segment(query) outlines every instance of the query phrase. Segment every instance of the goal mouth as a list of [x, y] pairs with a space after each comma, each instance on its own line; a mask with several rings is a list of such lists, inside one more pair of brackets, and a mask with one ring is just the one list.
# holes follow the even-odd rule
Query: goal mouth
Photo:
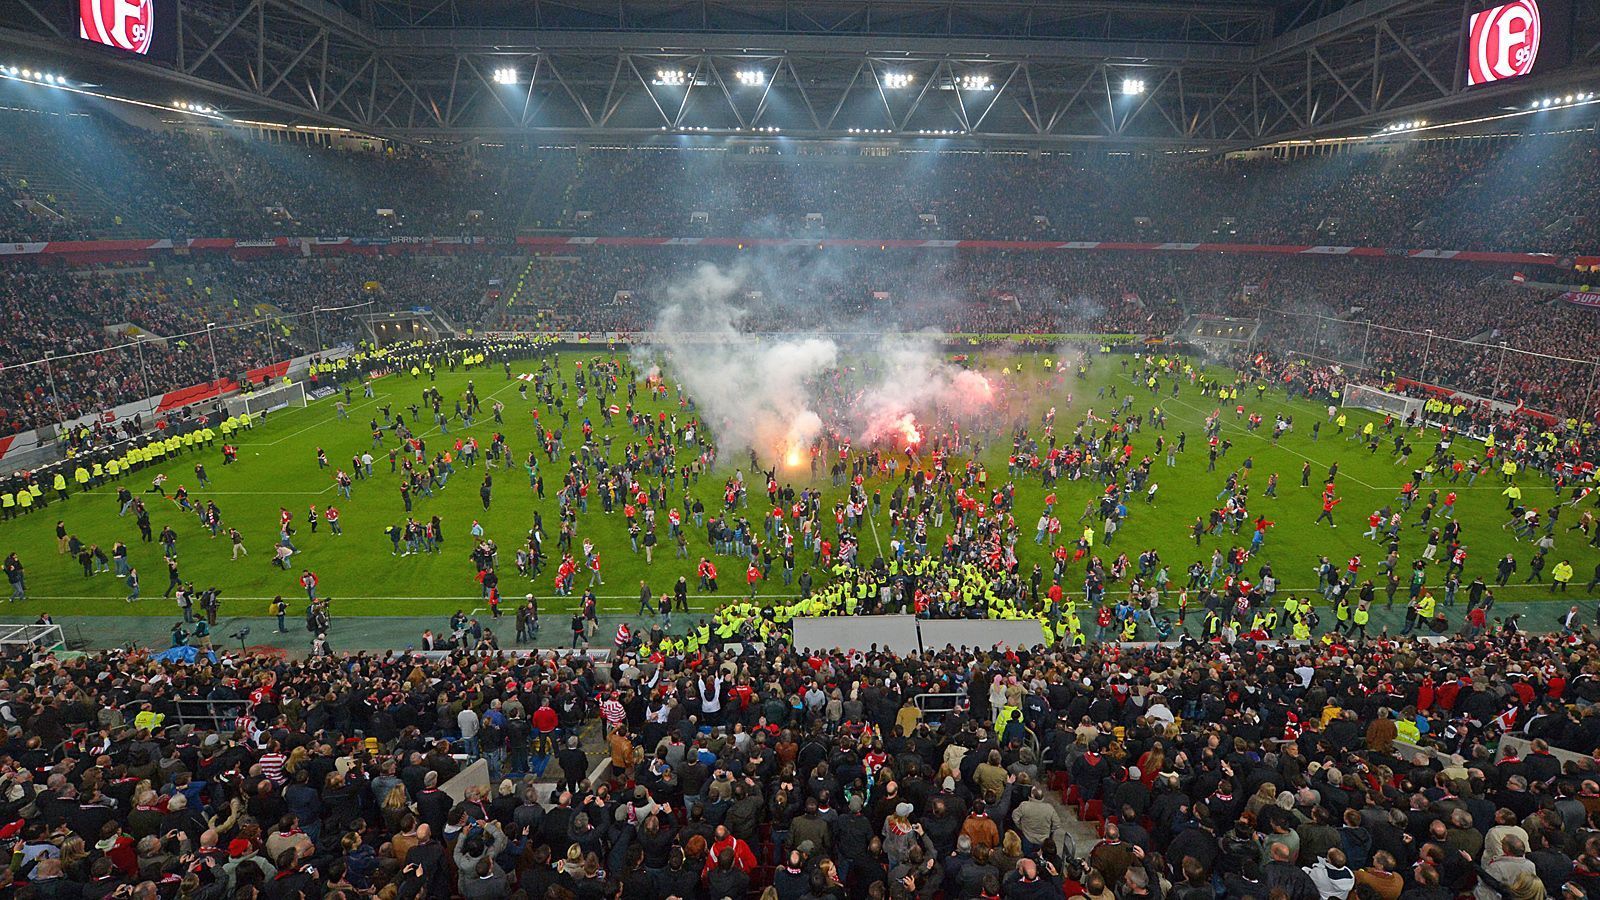
[[1424, 399], [1391, 392], [1369, 385], [1350, 383], [1345, 386], [1342, 398], [1342, 406], [1348, 408], [1363, 409], [1394, 416], [1399, 419], [1406, 419], [1414, 415], [1421, 416], [1424, 405]]
[[302, 408], [308, 405], [304, 384], [299, 382], [264, 384], [251, 391], [234, 395], [225, 401], [225, 407], [229, 416], [249, 415], [254, 418], [287, 408]]

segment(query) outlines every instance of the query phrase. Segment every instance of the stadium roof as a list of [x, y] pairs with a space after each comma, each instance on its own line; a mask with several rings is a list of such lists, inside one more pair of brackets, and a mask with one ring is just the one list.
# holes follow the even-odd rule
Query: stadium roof
[[1177, 0], [737, 0], [183, 0], [173, 59], [158, 63], [88, 45], [60, 15], [60, 0], [0, 0], [0, 63], [53, 67], [109, 93], [168, 105], [176, 95], [235, 119], [336, 127], [411, 142], [591, 140], [642, 141], [701, 134], [922, 141], [1017, 146], [1080, 144], [1226, 150], [1289, 140], [1375, 133], [1398, 122], [1491, 116], [1548, 94], [1600, 88], [1600, 9], [1576, 1], [1569, 62], [1522, 78], [1468, 88], [1464, 78], [1462, 5], [1454, 0], [1348, 0], [1184, 3]]

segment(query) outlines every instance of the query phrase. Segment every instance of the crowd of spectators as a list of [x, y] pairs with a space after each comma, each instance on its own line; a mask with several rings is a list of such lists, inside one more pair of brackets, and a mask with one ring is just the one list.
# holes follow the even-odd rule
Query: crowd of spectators
[[[9, 434], [108, 410], [116, 405], [221, 378], [235, 378], [248, 369], [328, 346], [362, 339], [353, 316], [359, 312], [432, 307], [463, 328], [472, 327], [512, 263], [507, 256], [467, 255], [436, 257], [280, 259], [237, 261], [221, 258], [167, 261], [150, 267], [86, 269], [41, 267], [25, 260], [0, 267], [0, 431]], [[309, 317], [314, 307], [333, 311]]]
[[[1513, 280], [1513, 269], [1448, 266], [1426, 261], [1370, 261], [1366, 260], [1282, 261], [1258, 283], [1259, 290], [1248, 299], [1238, 296], [1215, 311], [1262, 318], [1264, 342], [1381, 375], [1384, 381], [1401, 378], [1439, 385], [1564, 416], [1584, 417], [1593, 410], [1596, 341], [1600, 339], [1600, 322], [1591, 308], [1563, 302], [1557, 294], [1525, 287]], [[1303, 273], [1299, 278], [1280, 277], [1286, 268]]]
[[[70, 660], [14, 652], [4, 660], [0, 707], [9, 731], [0, 778], [0, 840], [10, 852], [0, 886], [13, 897], [258, 898], [628, 898], [848, 900], [1158, 900], [1317, 900], [1586, 899], [1600, 892], [1599, 654], [1592, 642], [1506, 630], [1474, 640], [1378, 640], [1294, 648], [1240, 643], [954, 650], [897, 656], [873, 648], [791, 649], [780, 639], [758, 652], [710, 648], [687, 655], [480, 656], [328, 655], [302, 661], [238, 656], [198, 665], [160, 664], [140, 651], [80, 655]], [[215, 701], [217, 725], [173, 725], [178, 699]], [[959, 699], [948, 715], [924, 714], [915, 697], [932, 692]], [[1099, 839], [1079, 839], [1061, 799], [1098, 824]], [[450, 784], [474, 757], [488, 760], [490, 778]], [[1533, 742], [1519, 753], [1506, 734]]]
[[1586, 134], [1496, 141], [1445, 140], [1308, 158], [1192, 159], [1177, 156], [1090, 153], [976, 154], [897, 153], [886, 156], [780, 156], [725, 150], [676, 151], [664, 148], [590, 153], [563, 199], [559, 222], [585, 233], [678, 236], [819, 235], [866, 238], [1034, 239], [1325, 244], [1574, 252], [1600, 244], [1600, 230], [1580, 199], [1600, 187], [1595, 137]]
[[1225, 291], [1240, 266], [1238, 257], [1203, 257], [1174, 263], [1159, 257], [1135, 254], [961, 252], [942, 250], [888, 252], [875, 249], [742, 250], [698, 247], [637, 249], [593, 248], [577, 254], [535, 257], [522, 284], [484, 325], [490, 330], [651, 330], [661, 309], [687, 295], [705, 263], [715, 264], [736, 288], [723, 300], [744, 311], [737, 324], [744, 330], [773, 332], [806, 330], [840, 332], [937, 329], [949, 332], [1068, 333], [1147, 333], [1168, 330], [1181, 320], [1182, 301], [1192, 291]]
[[[354, 235], [417, 234], [447, 236], [511, 233], [526, 202], [525, 188], [545, 162], [540, 156], [506, 157], [486, 166], [467, 159], [382, 150], [362, 144], [335, 147], [291, 141], [268, 141], [237, 131], [149, 131], [103, 115], [0, 108], [0, 148], [10, 157], [0, 193], [0, 240], [101, 237], [260, 237], [290, 235]], [[25, 211], [14, 200], [30, 197], [66, 219], [61, 221]]]
[[[6, 433], [105, 409], [118, 403], [211, 379], [207, 323], [213, 323], [224, 378], [254, 365], [362, 337], [353, 313], [432, 307], [458, 328], [488, 331], [650, 331], [664, 307], [696, 296], [690, 288], [704, 264], [718, 265], [732, 289], [722, 300], [741, 311], [736, 327], [750, 331], [874, 332], [888, 329], [1029, 334], [1170, 333], [1196, 312], [1263, 319], [1262, 342], [1370, 372], [1386, 381], [1400, 376], [1569, 415], [1589, 410], [1595, 370], [1587, 356], [1600, 337], [1595, 311], [1516, 284], [1507, 268], [1483, 268], [1448, 261], [1187, 254], [851, 249], [617, 248], [587, 247], [552, 256], [489, 252], [439, 256], [362, 254], [244, 259], [205, 255], [128, 269], [54, 268], [19, 259], [0, 269], [0, 294], [6, 298], [0, 395]], [[129, 342], [137, 333], [124, 325], [172, 341], [173, 352], [139, 354]]]
[[[1546, 250], [1594, 249], [1600, 235], [1582, 203], [1600, 184], [1593, 132], [1508, 139], [1439, 140], [1305, 158], [1188, 158], [1159, 154], [1048, 153], [755, 153], [732, 147], [568, 150], [483, 147], [461, 157], [273, 141], [227, 130], [154, 132], [98, 114], [0, 108], [0, 240], [114, 235], [481, 234], [504, 240], [525, 228], [588, 234], [1202, 240]], [[0, 430], [21, 429], [210, 377], [210, 358], [187, 339], [157, 360], [105, 349], [127, 342], [104, 328], [124, 322], [158, 335], [184, 335], [225, 323], [217, 344], [232, 368], [284, 356], [277, 344], [307, 346], [296, 313], [373, 301], [381, 308], [434, 307], [461, 328], [552, 331], [648, 330], [698, 264], [710, 260], [739, 275], [740, 328], [756, 331], [922, 329], [1027, 333], [1167, 333], [1195, 312], [1247, 316], [1285, 309], [1311, 315], [1275, 318], [1262, 334], [1280, 347], [1563, 413], [1589, 410], [1595, 378], [1588, 356], [1600, 332], [1591, 313], [1512, 284], [1509, 269], [1409, 261], [1167, 254], [885, 251], [857, 249], [575, 248], [570, 255], [519, 257], [506, 246], [472, 259], [362, 256], [325, 260], [180, 261], [184, 265], [117, 275], [73, 273], [13, 263], [0, 273], [7, 314]], [[345, 322], [332, 321], [322, 344], [357, 336]]]
[[[451, 154], [404, 151], [341, 136], [335, 146], [279, 140], [232, 129], [148, 131], [97, 113], [0, 109], [0, 144], [12, 158], [0, 179], [0, 240], [48, 236], [459, 235], [508, 238], [522, 231], [555, 229], [598, 235], [1107, 240], [1319, 244], [1590, 253], [1600, 246], [1600, 218], [1590, 215], [1585, 202], [1600, 186], [1600, 147], [1592, 130], [1572, 134], [1398, 142], [1303, 158], [1280, 155], [1192, 158], [1191, 154], [1084, 151], [823, 153], [719, 145], [589, 149], [486, 146]], [[66, 219], [31, 213], [16, 199], [36, 198]]]

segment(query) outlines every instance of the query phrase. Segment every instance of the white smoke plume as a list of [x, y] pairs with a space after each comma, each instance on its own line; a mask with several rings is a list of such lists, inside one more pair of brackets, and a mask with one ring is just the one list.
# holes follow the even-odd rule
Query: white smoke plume
[[752, 275], [748, 267], [738, 264], [726, 270], [706, 261], [695, 268], [690, 275], [666, 284], [654, 347], [670, 363], [670, 376], [682, 382], [724, 448], [750, 447], [767, 461], [809, 446], [822, 431], [823, 422], [808, 394], [807, 382], [838, 364], [838, 349], [833, 341], [815, 338], [775, 339], [739, 332], [738, 324], [746, 312], [736, 304]]
[[901, 446], [921, 444], [927, 421], [917, 418], [936, 414], [958, 420], [968, 420], [989, 408], [994, 400], [993, 390], [985, 376], [950, 364], [943, 359], [937, 347], [938, 334], [886, 335], [876, 353], [878, 374], [856, 405], [856, 432], [864, 443], [887, 443]]
[[749, 290], [759, 285], [766, 312], [781, 311], [788, 300], [784, 286], [802, 294], [794, 266], [763, 266], [759, 256], [724, 269], [707, 261], [662, 287], [663, 302], [651, 351], [665, 358], [669, 377], [681, 381], [725, 450], [752, 448], [763, 463], [796, 466], [825, 429], [862, 446], [876, 444], [900, 449], [921, 446], [930, 427], [955, 421], [967, 423], [994, 406], [995, 390], [984, 375], [954, 366], [941, 357], [938, 334], [861, 334], [849, 345], [850, 364], [867, 368], [866, 379], [844, 378], [843, 383], [863, 384], [846, 398], [839, 395], [841, 348], [831, 337], [757, 335], [740, 331]]

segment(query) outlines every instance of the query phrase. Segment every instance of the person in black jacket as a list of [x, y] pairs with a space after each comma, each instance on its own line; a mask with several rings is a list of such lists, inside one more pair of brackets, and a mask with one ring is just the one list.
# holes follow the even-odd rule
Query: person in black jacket
[[699, 883], [698, 873], [691, 867], [687, 865], [684, 853], [681, 847], [674, 847], [669, 853], [666, 868], [653, 873], [658, 894], [662, 898], [675, 896], [688, 900], [698, 895]]
[[[419, 869], [415, 874], [420, 884], [418, 892], [411, 895], [429, 900], [448, 900], [452, 890], [448, 861], [449, 852], [442, 843], [434, 839], [434, 830], [426, 822], [417, 828], [418, 843], [408, 851], [404, 861], [406, 874], [412, 873], [413, 865]], [[401, 894], [405, 897], [406, 893], [402, 888]]]
[[1310, 876], [1294, 862], [1292, 850], [1286, 844], [1275, 842], [1269, 848], [1270, 860], [1262, 869], [1262, 883], [1267, 891], [1283, 890], [1289, 900], [1320, 900], [1320, 894]]
[[417, 811], [419, 820], [432, 827], [434, 833], [442, 833], [451, 808], [454, 804], [449, 795], [438, 789], [439, 774], [430, 770], [424, 775], [423, 789], [417, 799]]
[[777, 893], [778, 900], [799, 900], [809, 890], [810, 878], [806, 870], [806, 857], [798, 850], [791, 850], [786, 858], [785, 863], [777, 868], [773, 876], [772, 886]]
[[860, 795], [853, 795], [848, 801], [847, 810], [832, 822], [830, 828], [831, 838], [842, 877], [848, 879], [849, 869], [855, 861], [866, 858], [869, 853], [869, 845], [874, 836], [870, 821], [862, 814], [863, 800]]
[[557, 761], [563, 772], [563, 785], [568, 791], [577, 792], [589, 773], [589, 763], [587, 754], [580, 748], [580, 740], [576, 735], [568, 739], [567, 746], [557, 753]]
[[1054, 900], [1062, 895], [1062, 889], [1060, 879], [1053, 865], [1047, 862], [1042, 873], [1037, 862], [1030, 858], [1024, 858], [1018, 861], [1015, 871], [1006, 876], [1002, 884], [1002, 897], [1006, 900]]
[[712, 900], [721, 900], [721, 898], [744, 898], [749, 891], [749, 876], [736, 865], [733, 851], [725, 848], [717, 857], [714, 865], [706, 874], [707, 896]]

